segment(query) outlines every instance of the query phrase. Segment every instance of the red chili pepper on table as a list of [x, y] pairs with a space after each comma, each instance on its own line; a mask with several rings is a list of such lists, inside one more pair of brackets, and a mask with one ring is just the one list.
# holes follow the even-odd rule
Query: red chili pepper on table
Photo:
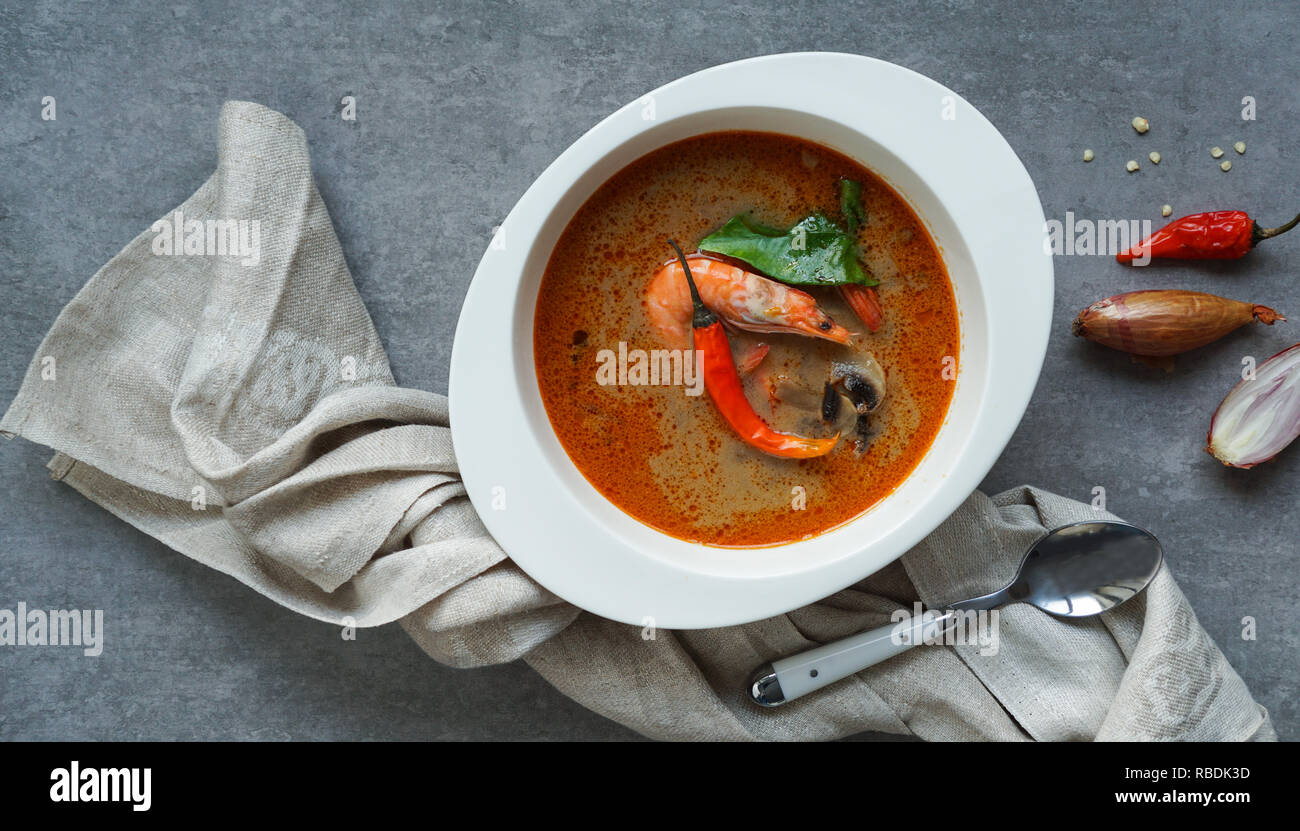
[[740, 438], [752, 447], [771, 455], [787, 458], [810, 458], [824, 455], [832, 450], [839, 438], [839, 434], [827, 439], [815, 439], [773, 430], [754, 410], [746, 397], [731, 351], [727, 335], [717, 315], [706, 307], [700, 297], [684, 254], [675, 242], [670, 240], [671, 245], [681, 261], [692, 297], [693, 311], [692, 325], [694, 349], [701, 352], [705, 387], [719, 412]]
[[1245, 211], [1214, 211], [1194, 214], [1177, 219], [1160, 229], [1144, 240], [1116, 255], [1118, 262], [1129, 263], [1136, 259], [1155, 258], [1190, 259], [1233, 259], [1242, 257], [1261, 241], [1284, 233], [1300, 223], [1300, 215], [1284, 225], [1272, 229], [1262, 228]]

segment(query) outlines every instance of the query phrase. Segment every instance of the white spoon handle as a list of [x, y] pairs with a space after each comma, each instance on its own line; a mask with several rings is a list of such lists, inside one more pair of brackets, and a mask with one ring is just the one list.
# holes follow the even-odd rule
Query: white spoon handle
[[765, 707], [774, 707], [826, 686], [899, 654], [919, 643], [938, 637], [955, 622], [957, 612], [948, 611], [937, 615], [926, 615], [861, 633], [779, 660], [760, 668], [751, 680], [748, 692], [755, 702]]

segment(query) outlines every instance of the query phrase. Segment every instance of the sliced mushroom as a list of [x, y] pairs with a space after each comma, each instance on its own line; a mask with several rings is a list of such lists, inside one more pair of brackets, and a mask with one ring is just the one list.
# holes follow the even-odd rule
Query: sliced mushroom
[[[870, 414], [878, 410], [883, 403], [886, 393], [885, 372], [873, 355], [867, 354], [854, 363], [837, 363], [832, 368], [832, 379], [827, 385], [828, 390], [834, 389], [848, 399], [850, 412], [854, 417], [852, 425], [853, 445], [855, 453], [860, 454], [865, 451], [871, 431]], [[847, 434], [847, 427], [842, 429]]]
[[829, 380], [825, 382], [820, 394], [802, 380], [784, 372], [760, 369], [756, 378], [765, 390], [773, 407], [777, 404], [792, 408], [814, 422], [818, 420], [850, 441], [856, 453], [863, 453], [872, 430], [870, 414], [880, 409], [886, 392], [885, 372], [872, 355], [866, 353], [853, 362], [838, 362], [832, 365]]
[[858, 414], [854, 427], [854, 432], [862, 439], [867, 438], [870, 434], [870, 416], [866, 414]]
[[841, 405], [841, 396], [837, 389], [829, 382], [826, 382], [824, 389], [821, 413], [823, 421], [830, 423], [834, 423], [838, 416]]
[[847, 436], [855, 427], [855, 423], [862, 417], [857, 414], [855, 406], [839, 388], [830, 382], [826, 382], [824, 389], [821, 411], [822, 421], [837, 432]]
[[799, 379], [783, 372], [769, 372], [761, 379], [766, 386], [770, 402], [783, 404], [802, 411], [818, 412], [823, 400], [815, 388], [808, 385]]
[[872, 355], [867, 355], [853, 363], [840, 362], [833, 365], [831, 382], [849, 398], [858, 414], [865, 415], [876, 411], [882, 404], [886, 394], [885, 372]]

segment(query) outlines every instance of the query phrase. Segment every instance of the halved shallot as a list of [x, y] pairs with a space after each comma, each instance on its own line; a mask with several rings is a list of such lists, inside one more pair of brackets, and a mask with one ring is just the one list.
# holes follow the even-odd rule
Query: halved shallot
[[1205, 293], [1180, 290], [1142, 290], [1123, 293], [1097, 302], [1080, 312], [1073, 323], [1073, 334], [1118, 350], [1141, 356], [1156, 357], [1171, 356], [1205, 345], [1254, 320], [1270, 325], [1287, 319], [1269, 307], [1228, 299]]
[[1252, 377], [1244, 378], [1230, 391], [1214, 414], [1207, 438], [1207, 451], [1226, 465], [1239, 468], [1249, 468], [1271, 459], [1300, 435], [1300, 343], [1268, 359], [1256, 368]]

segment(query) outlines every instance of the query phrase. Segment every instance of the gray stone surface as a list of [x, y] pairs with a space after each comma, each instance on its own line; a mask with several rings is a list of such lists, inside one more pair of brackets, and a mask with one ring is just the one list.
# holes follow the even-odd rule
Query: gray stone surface
[[[256, 100], [286, 113], [308, 131], [318, 181], [400, 383], [444, 392], [458, 306], [488, 235], [533, 178], [575, 138], [616, 107], [675, 77], [721, 62], [773, 52], [823, 49], [875, 55], [930, 75], [963, 94], [999, 127], [1030, 169], [1049, 217], [1155, 219], [1166, 201], [1179, 213], [1211, 207], [1242, 207], [1269, 223], [1300, 209], [1295, 125], [1300, 121], [1297, 6], [1197, 3], [1142, 11], [1130, 2], [875, 4], [754, 0], [746, 4], [706, 2], [689, 9], [640, 3], [449, 3], [384, 7], [292, 3], [258, 14], [234, 4], [16, 4], [0, 12], [0, 404], [12, 400], [32, 352], [58, 312], [93, 272], [154, 219], [189, 195], [213, 169], [217, 109], [229, 97]], [[95, 661], [58, 649], [0, 649], [0, 739], [627, 738], [633, 734], [565, 700], [521, 664], [461, 672], [432, 663], [393, 625], [344, 643], [335, 628], [296, 616], [132, 529], [45, 475], [46, 450], [18, 441], [0, 448], [0, 609], [16, 604], [106, 609], [108, 647]], [[1243, 355], [1268, 356], [1300, 338], [1300, 235], [1270, 242], [1244, 263], [1126, 270], [1105, 257], [1058, 257], [1056, 319], [1046, 366], [1028, 415], [984, 487], [994, 491], [1027, 481], [1084, 500], [1104, 486], [1110, 509], [1157, 532], [1202, 622], [1271, 713], [1282, 738], [1299, 739], [1296, 617], [1299, 448], [1255, 472], [1226, 471], [1200, 450], [1210, 414], [1237, 375]], [[1069, 317], [1096, 298], [1143, 286], [1196, 288], [1276, 306], [1298, 321], [1269, 330], [1252, 327], [1183, 359], [1168, 376], [1069, 336]], [[1207, 152], [1240, 139], [1250, 148], [1225, 175]], [[358, 98], [358, 120], [341, 121], [337, 102], [348, 93]], [[1152, 132], [1139, 138], [1127, 125], [1135, 113], [1151, 119]], [[1240, 101], [1248, 94], [1257, 100], [1258, 120], [1242, 122]], [[40, 120], [40, 100], [56, 96], [58, 121]], [[1241, 638], [1245, 616], [1258, 620], [1258, 640]], [[1139, 175], [1121, 169], [1129, 157], [1144, 161]], [[1165, 157], [1157, 169], [1144, 160], [1151, 148]]]

